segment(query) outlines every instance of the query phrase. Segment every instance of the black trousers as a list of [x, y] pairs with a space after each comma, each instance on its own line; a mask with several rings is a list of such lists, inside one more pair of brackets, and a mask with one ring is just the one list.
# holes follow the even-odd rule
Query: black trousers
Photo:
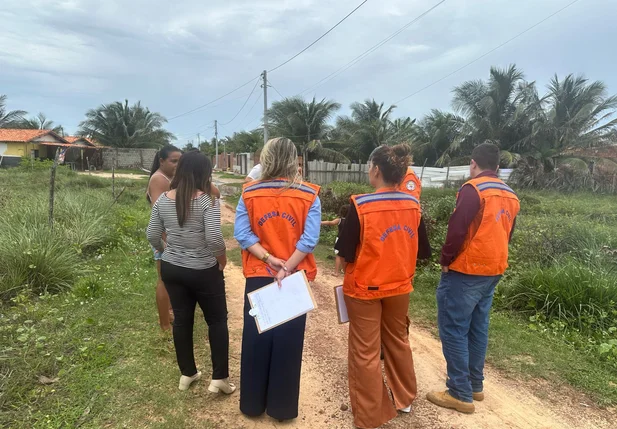
[[259, 416], [265, 412], [273, 418], [281, 420], [295, 419], [298, 415], [298, 408], [301, 368], [306, 315], [300, 317], [259, 335], [254, 317], [249, 315], [250, 305], [246, 294], [273, 282], [272, 278], [259, 277], [246, 279], [246, 284], [244, 314], [244, 325], [242, 343], [240, 405], [240, 411], [249, 416]]
[[211, 351], [212, 367], [212, 379], [223, 379], [229, 377], [229, 337], [227, 321], [227, 311], [224, 276], [216, 264], [213, 268], [198, 270], [181, 267], [162, 261], [161, 266], [161, 275], [170, 299], [174, 314], [173, 331], [173, 336], [178, 365], [183, 376], [194, 376], [197, 372], [194, 356], [193, 343], [193, 333], [195, 309], [197, 302], [202, 309], [208, 328], [208, 334]]

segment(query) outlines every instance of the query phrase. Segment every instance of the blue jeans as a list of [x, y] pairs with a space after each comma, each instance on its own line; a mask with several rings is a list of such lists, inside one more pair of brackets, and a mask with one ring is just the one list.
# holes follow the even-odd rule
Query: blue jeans
[[488, 339], [489, 316], [495, 288], [502, 276], [473, 276], [452, 271], [442, 274], [436, 295], [438, 307], [438, 325], [443, 351], [447, 364], [448, 379], [446, 383], [451, 396], [464, 402], [473, 402], [472, 392], [481, 392], [483, 388], [483, 372]]

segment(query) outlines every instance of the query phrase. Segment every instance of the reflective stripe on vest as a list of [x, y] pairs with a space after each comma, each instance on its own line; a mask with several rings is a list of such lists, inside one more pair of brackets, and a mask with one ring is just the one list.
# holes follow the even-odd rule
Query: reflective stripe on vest
[[355, 206], [360, 223], [361, 236], [354, 263], [347, 265], [344, 282], [344, 294], [360, 299], [374, 299], [408, 293], [412, 290], [411, 282], [414, 275], [418, 248], [418, 228], [420, 220], [420, 207], [417, 199], [405, 193], [397, 191], [376, 192], [378, 193], [351, 197], [351, 201]]
[[[274, 256], [286, 260], [294, 253], [297, 243], [303, 234], [306, 221], [310, 208], [316, 199], [320, 188], [311, 184], [291, 184], [283, 180], [253, 182], [244, 185], [242, 197], [248, 212], [252, 231], [259, 238], [261, 246]], [[275, 273], [268, 265], [245, 250], [242, 254], [244, 275], [248, 278], [253, 277], [273, 277]], [[305, 271], [308, 279], [313, 282], [317, 272], [317, 268], [314, 256], [309, 253], [296, 269]]]
[[509, 239], [514, 220], [520, 209], [520, 203], [514, 191], [502, 181], [488, 176], [469, 180], [465, 185], [471, 185], [479, 195], [481, 204], [480, 209], [471, 224], [461, 251], [449, 267], [451, 270], [471, 275], [489, 276], [502, 275], [508, 267], [508, 251]]
[[397, 190], [408, 194], [414, 196], [418, 200], [420, 200], [421, 192], [421, 182], [419, 178], [411, 167], [408, 168], [406, 175]]

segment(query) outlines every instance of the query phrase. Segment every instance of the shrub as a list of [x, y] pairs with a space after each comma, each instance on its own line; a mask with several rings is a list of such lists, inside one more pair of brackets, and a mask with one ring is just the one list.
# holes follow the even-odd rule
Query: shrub
[[365, 184], [342, 182], [333, 182], [323, 188], [320, 195], [320, 199], [322, 204], [322, 211], [326, 213], [338, 213], [341, 206], [345, 204], [349, 204], [350, 198], [353, 195], [369, 193], [374, 192], [373, 188]]
[[53, 165], [54, 161], [52, 160], [47, 160], [33, 159], [29, 157], [22, 157], [20, 161], [19, 168], [26, 171], [37, 170], [41, 171], [42, 170], [50, 170]]
[[557, 320], [588, 334], [606, 331], [617, 326], [617, 277], [616, 272], [585, 264], [573, 259], [561, 259], [557, 265], [546, 268], [541, 267], [529, 268], [519, 273], [518, 277], [501, 288], [501, 303], [506, 308], [533, 315], [540, 314], [548, 320]]

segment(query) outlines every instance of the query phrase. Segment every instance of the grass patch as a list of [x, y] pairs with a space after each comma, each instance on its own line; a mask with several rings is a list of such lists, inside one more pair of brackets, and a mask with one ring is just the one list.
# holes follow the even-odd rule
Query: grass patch
[[[13, 294], [10, 303], [4, 305], [0, 314], [0, 427], [21, 428], [62, 428], [79, 426], [83, 428], [118, 427], [142, 428], [193, 427], [215, 428], [216, 424], [203, 417], [196, 416], [192, 411], [216, 405], [202, 382], [188, 393], [176, 389], [179, 375], [171, 341], [159, 333], [154, 296], [156, 272], [150, 249], [145, 242], [144, 232], [149, 216], [149, 208], [138, 186], [128, 189], [110, 212], [106, 227], [112, 234], [112, 239], [85, 246], [83, 241], [66, 239], [66, 231], [76, 228], [70, 221], [93, 219], [97, 214], [96, 203], [108, 208], [111, 198], [103, 189], [92, 187], [88, 176], [69, 175], [60, 170], [58, 176], [59, 190], [58, 197], [57, 224], [52, 236], [31, 227], [40, 219], [38, 198], [44, 198], [45, 190], [32, 185], [49, 176], [47, 171], [22, 172], [0, 172], [0, 180], [9, 185], [0, 192], [0, 219], [12, 219], [10, 226], [17, 229], [27, 225], [52, 243], [34, 239], [26, 229], [11, 235], [21, 240], [34, 251], [23, 256], [25, 263], [35, 265], [45, 283], [35, 290], [31, 279], [26, 280], [29, 287]], [[206, 374], [211, 370], [206, 340], [205, 323], [198, 310], [195, 329], [196, 361]], [[66, 270], [69, 274], [58, 289], [49, 287], [59, 275], [42, 271], [44, 264], [57, 271]], [[56, 259], [65, 257], [54, 245], [67, 247], [72, 263], [64, 265]], [[52, 384], [43, 384], [38, 380], [42, 375], [52, 380]], [[15, 255], [25, 247], [13, 244]], [[80, 198], [74, 203], [63, 204], [70, 198]], [[18, 223], [12, 210], [22, 215]], [[30, 188], [20, 187], [22, 183], [30, 183]], [[6, 241], [0, 239], [0, 248]]]
[[241, 196], [241, 192], [239, 192], [233, 195], [225, 196], [224, 197], [224, 201], [229, 205], [234, 208], [237, 207], [239, 200]]
[[229, 173], [214, 173], [214, 175], [216, 178], [223, 179], [234, 179], [243, 181], [245, 177], [241, 175]]

